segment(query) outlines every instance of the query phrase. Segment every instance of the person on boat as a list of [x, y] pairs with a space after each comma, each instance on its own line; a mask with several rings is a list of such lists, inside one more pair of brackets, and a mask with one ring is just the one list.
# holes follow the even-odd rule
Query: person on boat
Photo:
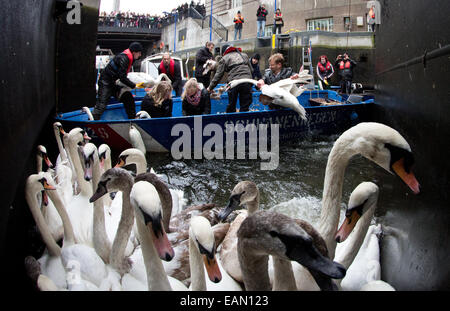
[[262, 77], [262, 75], [260, 71], [259, 60], [260, 62], [260, 54], [256, 53], [255, 53], [250, 60], [250, 61], [252, 68], [252, 78], [255, 79], [261, 79]]
[[135, 107], [135, 101], [130, 91], [121, 92], [121, 87], [116, 84], [116, 80], [120, 80], [125, 85], [131, 89], [144, 87], [142, 82], [137, 85], [128, 79], [127, 75], [131, 68], [133, 62], [141, 57], [143, 49], [143, 46], [138, 42], [132, 42], [128, 48], [113, 58], [101, 72], [98, 81], [98, 96], [96, 104], [93, 111], [94, 120], [99, 120], [104, 112], [109, 101], [112, 96], [116, 97], [121, 103], [122, 101], [129, 119], [134, 119], [136, 114]]
[[158, 68], [158, 74], [164, 73], [168, 76], [172, 83], [173, 90], [175, 90], [176, 97], [181, 95], [182, 87], [182, 81], [180, 65], [172, 59], [169, 52], [165, 52], [163, 55], [162, 60]]
[[329, 61], [326, 55], [322, 55], [319, 57], [319, 61], [316, 67], [316, 71], [319, 78], [319, 83], [321, 87], [321, 89], [329, 89], [330, 87], [330, 79], [334, 73], [334, 69], [332, 64]]
[[[257, 88], [261, 88], [265, 84], [272, 84], [284, 79], [290, 78], [295, 79], [299, 77], [297, 73], [293, 73], [292, 67], [284, 67], [284, 56], [280, 53], [274, 53], [269, 59], [269, 69], [266, 70], [264, 75], [257, 83]], [[280, 109], [283, 107], [273, 104], [269, 104], [269, 109]]]
[[169, 81], [161, 81], [149, 91], [143, 99], [141, 106], [141, 111], [146, 111], [153, 118], [172, 117], [172, 108], [173, 104], [172, 97], [172, 87]]
[[210, 72], [207, 72], [204, 76], [203, 73], [203, 67], [207, 60], [213, 60], [213, 55], [214, 43], [210, 41], [209, 41], [207, 42], [206, 42], [205, 46], [198, 50], [197, 55], [196, 53], [195, 68], [195, 79], [196, 77], [198, 83], [202, 83], [203, 84], [205, 88], [209, 86], [210, 80]]
[[[222, 48], [223, 57], [220, 59], [217, 70], [207, 90], [211, 93], [222, 78], [226, 71], [228, 74], [227, 79], [227, 83], [233, 80], [240, 79], [252, 79], [252, 71], [248, 55], [243, 53], [241, 48], [235, 47], [225, 44]], [[252, 83], [243, 83], [233, 88], [228, 91], [228, 95], [229, 103], [226, 109], [227, 113], [232, 112], [236, 112], [236, 104], [239, 96], [240, 110], [242, 112], [248, 111], [251, 103], [252, 103]]]
[[356, 62], [354, 60], [350, 59], [348, 54], [344, 53], [343, 55], [338, 55], [336, 59], [335, 66], [336, 66], [338, 70], [338, 74], [341, 79], [340, 83], [341, 89], [341, 93], [351, 94], [351, 87], [353, 76], [353, 69], [356, 65]]
[[211, 111], [211, 106], [210, 95], [206, 88], [200, 88], [198, 81], [194, 78], [190, 78], [186, 83], [184, 87], [184, 91], [181, 96], [182, 100], [182, 109], [183, 115], [187, 116], [192, 115], [196, 115], [209, 114]]

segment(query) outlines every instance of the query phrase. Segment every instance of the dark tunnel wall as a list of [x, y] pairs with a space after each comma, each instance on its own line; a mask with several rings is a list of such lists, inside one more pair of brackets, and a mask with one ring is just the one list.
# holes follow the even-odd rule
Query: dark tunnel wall
[[[58, 86], [66, 91], [67, 97], [60, 96], [59, 101], [69, 107], [75, 98], [66, 98], [80, 93], [95, 98], [95, 49], [99, 0], [82, 1], [84, 5], [81, 11], [81, 22], [84, 26], [63, 25], [58, 29], [57, 23], [53, 16], [57, 1], [53, 0], [38, 1], [33, 0], [0, 1], [0, 43], [3, 57], [0, 63], [0, 84], [1, 104], [0, 117], [3, 149], [0, 156], [0, 179], [2, 197], [0, 211], [0, 259], [2, 267], [7, 267], [2, 274], [3, 278], [2, 286], [7, 285], [9, 291], [29, 289], [34, 288], [24, 270], [24, 258], [28, 255], [41, 256], [43, 246], [25, 200], [24, 190], [26, 178], [31, 174], [36, 172], [36, 145], [41, 144], [46, 146], [52, 160], [56, 160], [57, 150], [52, 128], [52, 120], [55, 114], [57, 89], [56, 73], [58, 67], [59, 73]], [[59, 51], [65, 53], [58, 62], [57, 57], [57, 42], [59, 42]], [[67, 14], [62, 14], [61, 21], [65, 23]], [[76, 99], [85, 99], [79, 95]]]
[[[382, 278], [399, 290], [450, 290], [450, 212], [449, 205], [450, 149], [448, 143], [450, 135], [450, 87], [449, 83], [450, 63], [449, 47], [450, 43], [450, 2], [446, 0], [432, 1], [411, 0], [407, 1], [386, 1], [379, 1], [382, 5], [382, 23], [376, 35], [376, 81], [378, 112], [378, 119], [398, 130], [410, 144], [416, 160], [413, 170], [421, 185], [421, 194], [417, 196], [411, 195], [406, 196], [408, 208], [397, 207], [390, 210], [384, 217], [384, 234], [381, 256]], [[435, 55], [441, 53], [440, 57], [429, 59]], [[388, 191], [386, 201], [390, 200]], [[412, 60], [408, 65], [404, 63]]]

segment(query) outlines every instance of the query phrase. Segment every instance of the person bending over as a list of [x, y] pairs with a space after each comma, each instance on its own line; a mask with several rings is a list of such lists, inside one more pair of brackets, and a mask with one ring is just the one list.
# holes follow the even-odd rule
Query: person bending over
[[[220, 61], [216, 72], [208, 88], [210, 94], [222, 78], [225, 72], [228, 72], [227, 83], [233, 80], [246, 78], [248, 79], [252, 79], [252, 71], [249, 59], [246, 53], [242, 53], [242, 49], [227, 45], [222, 46], [223, 56]], [[240, 108], [241, 112], [249, 111], [250, 104], [252, 103], [252, 83], [242, 83], [228, 91], [229, 103], [226, 110], [227, 113], [232, 112], [236, 112], [236, 104], [239, 96]]]
[[109, 102], [111, 96], [116, 97], [119, 101], [124, 103], [124, 106], [129, 119], [134, 119], [136, 114], [135, 107], [135, 101], [130, 91], [121, 92], [121, 87], [116, 84], [116, 80], [120, 80], [126, 87], [133, 89], [137, 87], [143, 88], [143, 83], [135, 84], [128, 79], [127, 75], [131, 68], [133, 62], [141, 57], [143, 49], [142, 45], [138, 42], [134, 42], [130, 44], [129, 48], [114, 57], [101, 72], [98, 82], [98, 92], [97, 101], [93, 111], [94, 120], [99, 120]]
[[184, 87], [184, 91], [181, 97], [182, 99], [182, 107], [183, 115], [187, 116], [191, 115], [195, 115], [210, 114], [211, 110], [211, 106], [210, 95], [208, 91], [204, 88], [200, 89], [200, 86], [195, 78], [190, 78], [186, 83]]
[[172, 117], [172, 108], [173, 104], [172, 97], [172, 88], [171, 84], [167, 81], [161, 81], [160, 83], [153, 87], [149, 94], [148, 92], [142, 101], [141, 110], [145, 111], [153, 118]]

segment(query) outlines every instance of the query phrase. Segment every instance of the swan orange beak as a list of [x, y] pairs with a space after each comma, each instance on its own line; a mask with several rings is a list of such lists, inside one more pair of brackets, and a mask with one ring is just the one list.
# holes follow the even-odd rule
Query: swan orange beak
[[124, 160], [120, 158], [119, 161], [115, 166], [115, 168], [119, 168], [124, 166], [125, 165], [125, 161]]
[[217, 261], [215, 257], [211, 258], [210, 259], [208, 255], [202, 255], [203, 257], [205, 267], [209, 278], [212, 282], [217, 283], [221, 281], [222, 277]]
[[412, 191], [416, 194], [420, 193], [420, 185], [415, 177], [415, 176], [411, 170], [409, 173], [406, 172], [404, 164], [404, 158], [401, 158], [401, 159], [395, 162], [392, 166], [392, 168], [397, 175], [407, 184]]
[[45, 190], [55, 190], [57, 189], [53, 186], [49, 184], [48, 183], [45, 179], [43, 182], [43, 186]]
[[60, 134], [65, 135], [66, 133], [62, 127], [60, 127], [59, 132], [60, 130]]
[[354, 211], [351, 211], [350, 215], [346, 217], [340, 228], [337, 232], [335, 238], [336, 242], [340, 243], [346, 240], [354, 228], [361, 216], [358, 212], [357, 210], [352, 210]]
[[44, 154], [43, 158], [46, 164], [49, 168], [53, 168], [53, 165], [46, 154], [45, 156]]
[[84, 132], [83, 139], [88, 141], [91, 140], [91, 136], [90, 138], [86, 132]]
[[163, 227], [162, 228], [162, 224], [157, 228], [153, 227], [151, 222], [150, 221], [147, 225], [147, 226], [151, 233], [154, 245], [156, 250], [158, 254], [161, 259], [167, 261], [171, 261], [175, 254], [171, 244]]

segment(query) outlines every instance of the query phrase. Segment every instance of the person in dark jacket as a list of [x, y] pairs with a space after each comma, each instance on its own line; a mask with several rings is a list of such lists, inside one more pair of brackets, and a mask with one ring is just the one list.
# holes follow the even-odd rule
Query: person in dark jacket
[[102, 71], [98, 81], [98, 92], [97, 101], [93, 111], [93, 116], [95, 120], [99, 120], [106, 108], [111, 96], [115, 96], [119, 101], [124, 103], [124, 106], [129, 119], [134, 119], [136, 115], [134, 99], [130, 91], [120, 92], [120, 87], [115, 83], [119, 79], [123, 84], [132, 89], [139, 87], [143, 87], [142, 83], [137, 85], [128, 79], [127, 75], [131, 68], [133, 62], [141, 57], [143, 49], [142, 45], [136, 41], [130, 44], [129, 48], [114, 57]]
[[341, 89], [341, 93], [351, 94], [351, 87], [353, 76], [353, 69], [356, 65], [356, 62], [354, 60], [350, 59], [348, 54], [344, 53], [343, 55], [338, 55], [336, 59], [335, 65], [338, 71], [338, 74], [341, 79], [340, 83]]
[[[294, 79], [298, 78], [298, 74], [294, 73], [293, 72], [292, 68], [288, 67], [284, 67], [284, 56], [280, 53], [274, 53], [269, 59], [269, 69], [267, 69], [262, 79], [258, 80], [257, 84], [257, 88], [261, 88], [265, 84], [272, 84], [277, 82], [281, 80], [289, 78]], [[273, 104], [269, 104], [269, 109], [280, 109], [283, 107]]]
[[264, 4], [262, 4], [258, 7], [256, 15], [257, 17], [257, 37], [264, 37], [265, 35], [265, 31], [266, 17], [268, 13], [266, 9]]
[[184, 91], [181, 97], [182, 99], [182, 111], [184, 116], [195, 115], [210, 114], [211, 110], [211, 106], [210, 95], [208, 91], [204, 88], [200, 89], [200, 86], [195, 78], [190, 78], [186, 83], [184, 87]]
[[258, 88], [265, 84], [272, 84], [279, 81], [283, 79], [291, 78], [294, 79], [298, 78], [298, 74], [293, 73], [292, 68], [288, 67], [284, 67], [284, 56], [280, 53], [274, 53], [269, 59], [269, 69], [266, 70], [263, 78], [258, 81]]
[[159, 74], [164, 73], [168, 76], [172, 83], [173, 90], [175, 90], [176, 96], [180, 96], [181, 95], [182, 87], [182, 81], [180, 65], [171, 58], [170, 54], [167, 52], [163, 54], [162, 60], [158, 68], [158, 72]]
[[214, 47], [214, 43], [210, 41], [207, 41], [205, 47], [204, 47], [200, 49], [199, 50], [196, 55], [195, 68], [195, 76], [198, 82], [203, 84], [205, 88], [209, 86], [211, 72], [207, 72], [204, 76], [203, 73], [204, 69], [203, 67], [207, 60], [212, 60], [213, 58], [213, 54], [212, 54]]
[[155, 86], [154, 86], [150, 92], [146, 94], [146, 95], [142, 101], [141, 107], [141, 111], [147, 111], [151, 117], [151, 118], [172, 117], [172, 108], [173, 104], [172, 97], [172, 88], [171, 84], [167, 81], [162, 81]]
[[[208, 92], [212, 92], [222, 78], [225, 72], [228, 72], [227, 83], [233, 80], [246, 78], [251, 80], [252, 76], [250, 62], [247, 54], [243, 53], [241, 48], [238, 48], [225, 44], [222, 48], [223, 57], [220, 59], [217, 70], [208, 88]], [[240, 108], [240, 112], [248, 111], [251, 103], [252, 103], [252, 83], [242, 83], [228, 91], [229, 103], [225, 112], [236, 112], [236, 104], [239, 96]]]
[[259, 60], [260, 62], [260, 56], [257, 52], [250, 60], [250, 61], [252, 68], [252, 78], [258, 80], [262, 78], [262, 75], [260, 71]]

